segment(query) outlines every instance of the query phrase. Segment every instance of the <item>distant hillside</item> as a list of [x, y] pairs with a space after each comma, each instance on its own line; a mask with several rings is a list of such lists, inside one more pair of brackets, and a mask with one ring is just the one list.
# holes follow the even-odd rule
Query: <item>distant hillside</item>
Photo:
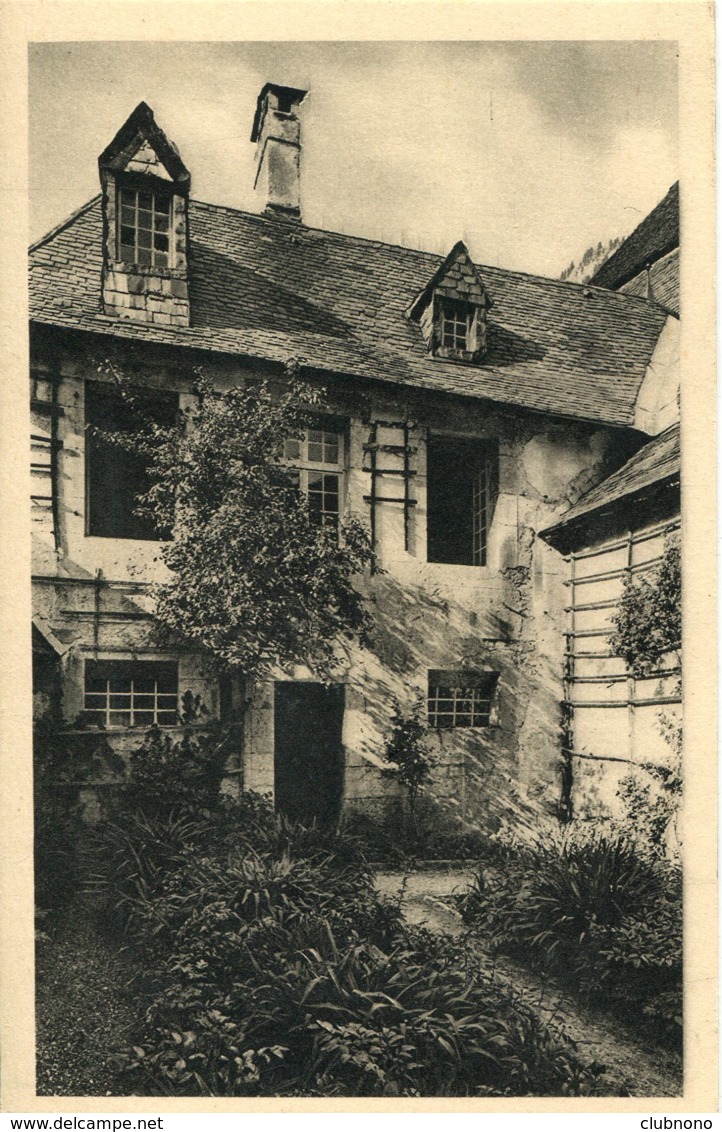
[[572, 261], [566, 269], [560, 275], [560, 280], [582, 283], [588, 282], [621, 244], [624, 238], [620, 236], [611, 239], [605, 243], [600, 242], [595, 246], [588, 247], [578, 262]]

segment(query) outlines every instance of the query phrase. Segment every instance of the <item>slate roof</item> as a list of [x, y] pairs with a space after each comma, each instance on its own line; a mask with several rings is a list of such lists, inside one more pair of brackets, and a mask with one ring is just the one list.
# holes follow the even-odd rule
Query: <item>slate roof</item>
[[559, 522], [541, 533], [542, 537], [558, 535], [571, 526], [575, 521], [608, 507], [666, 481], [672, 482], [679, 480], [681, 467], [680, 452], [680, 424], [675, 423], [645, 445], [619, 469], [584, 495], [567, 511]]
[[101, 207], [96, 197], [31, 248], [30, 315], [37, 323], [285, 363], [294, 357], [310, 368], [462, 395], [572, 417], [621, 425], [633, 423], [635, 398], [667, 314], [657, 305], [615, 292], [482, 266], [478, 269], [494, 304], [489, 317], [488, 352], [483, 363], [472, 365], [430, 357], [418, 326], [404, 313], [441, 264], [443, 257], [195, 201], [189, 207], [191, 327], [172, 328], [143, 324], [104, 315], [100, 308], [101, 250]]
[[636, 275], [648, 265], [653, 263], [679, 246], [679, 182], [675, 182], [663, 199], [599, 269], [591, 280], [592, 285], [617, 289]]

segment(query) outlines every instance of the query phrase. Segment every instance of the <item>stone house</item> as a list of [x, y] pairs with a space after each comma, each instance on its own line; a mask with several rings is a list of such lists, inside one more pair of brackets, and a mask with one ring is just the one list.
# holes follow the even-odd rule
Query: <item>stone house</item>
[[148, 584], [161, 575], [158, 533], [133, 512], [146, 472], [136, 459], [102, 441], [95, 426], [133, 427], [127, 409], [101, 370], [109, 360], [139, 389], [137, 404], [160, 421], [188, 402], [196, 366], [222, 388], [268, 375], [281, 379], [290, 361], [326, 393], [326, 411], [294, 455], [311, 510], [320, 520], [356, 514], [371, 533], [382, 570], [359, 579], [375, 619], [372, 645], [342, 652], [336, 684], [324, 688], [303, 668], [233, 693], [252, 697], [241, 743], [227, 771], [231, 787], [273, 793], [280, 807], [302, 817], [384, 812], [397, 803], [394, 788], [380, 773], [394, 695], [410, 708], [417, 695], [424, 701], [431, 744], [440, 757], [433, 788], [440, 805], [463, 821], [493, 828], [511, 816], [559, 812], [563, 782], [566, 562], [551, 541], [538, 538], [663, 427], [653, 411], [669, 385], [677, 321], [658, 303], [600, 287], [576, 285], [475, 264], [461, 242], [443, 260], [433, 254], [307, 227], [300, 215], [300, 121], [305, 91], [267, 84], [259, 96], [252, 127], [263, 212], [252, 214], [193, 200], [190, 172], [142, 102], [99, 156], [100, 193], [33, 246], [30, 255], [34, 640], [38, 709], [58, 695], [69, 727], [80, 714], [122, 753], [137, 745], [150, 722], [177, 728], [178, 699], [187, 689], [199, 694], [211, 712], [223, 715], [229, 705], [197, 654], [158, 651]]

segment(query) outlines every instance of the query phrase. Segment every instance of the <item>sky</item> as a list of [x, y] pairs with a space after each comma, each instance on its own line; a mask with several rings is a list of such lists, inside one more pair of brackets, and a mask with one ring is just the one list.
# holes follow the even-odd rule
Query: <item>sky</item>
[[97, 158], [138, 102], [146, 100], [192, 174], [192, 197], [258, 213], [264, 206], [253, 191], [254, 149], [249, 137], [257, 96], [266, 80], [310, 90], [302, 108], [302, 215], [306, 224], [445, 254], [463, 238], [476, 262], [555, 277], [590, 245], [631, 232], [678, 178], [677, 48], [672, 42], [521, 42], [341, 42], [101, 42], [32, 44], [29, 55], [30, 239], [35, 240], [98, 192]]

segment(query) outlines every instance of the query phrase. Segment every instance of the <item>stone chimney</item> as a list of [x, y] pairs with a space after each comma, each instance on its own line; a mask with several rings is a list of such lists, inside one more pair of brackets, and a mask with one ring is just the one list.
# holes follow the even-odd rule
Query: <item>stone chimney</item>
[[264, 200], [266, 214], [275, 215], [300, 221], [300, 123], [296, 110], [306, 96], [307, 91], [266, 82], [259, 95], [250, 140], [256, 143], [256, 168], [255, 187]]

